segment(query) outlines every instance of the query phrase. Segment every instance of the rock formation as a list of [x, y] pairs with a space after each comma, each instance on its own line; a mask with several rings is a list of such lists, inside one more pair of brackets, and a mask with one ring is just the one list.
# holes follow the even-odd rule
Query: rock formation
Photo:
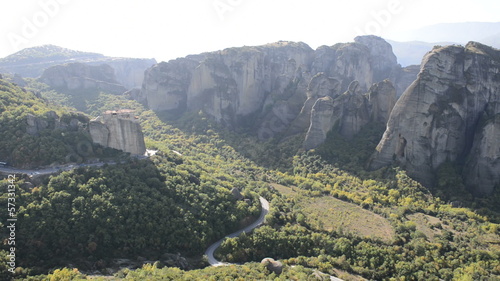
[[367, 94], [362, 94], [359, 83], [356, 81], [351, 82], [347, 91], [343, 94], [334, 98], [329, 96], [317, 99], [312, 109], [310, 123], [304, 143], [304, 148], [308, 150], [316, 147], [325, 141], [328, 132], [335, 127], [341, 135], [347, 138], [351, 138], [355, 135], [366, 125], [371, 122], [375, 122], [385, 124], [388, 119], [396, 100], [396, 90], [390, 81], [386, 80], [372, 85]]
[[371, 36], [362, 36], [355, 39], [354, 43], [343, 43], [332, 46], [322, 46], [314, 50], [304, 43], [286, 42], [282, 41], [261, 46], [251, 47], [231, 48], [220, 51], [191, 56], [157, 64], [146, 71], [141, 93], [133, 97], [156, 111], [167, 111], [179, 113], [203, 111], [219, 122], [231, 128], [249, 131], [258, 135], [260, 139], [279, 138], [305, 132], [310, 126], [311, 111], [317, 100], [329, 96], [334, 99], [347, 90], [352, 81], [358, 81], [359, 93], [366, 93], [374, 83], [388, 79], [397, 86], [402, 69], [398, 64], [389, 44], [379, 37]]
[[138, 102], [145, 103], [154, 111], [170, 110], [186, 110], [187, 92], [191, 79], [192, 73], [198, 64], [198, 61], [187, 58], [181, 58], [167, 62], [162, 62], [153, 66], [146, 71], [142, 88], [141, 93], [137, 98]]
[[144, 77], [144, 71], [156, 63], [155, 59], [124, 58], [107, 58], [105, 59], [88, 62], [85, 64], [96, 66], [104, 64], [111, 66], [114, 70], [117, 82], [122, 85], [127, 89], [140, 88], [142, 85]]
[[411, 65], [406, 67], [405, 67], [398, 71], [396, 75], [396, 79], [397, 83], [395, 85], [398, 99], [417, 77], [417, 76], [420, 71], [420, 65]]
[[116, 81], [114, 70], [108, 65], [91, 66], [81, 63], [69, 63], [69, 64], [53, 66], [45, 70], [40, 78], [41, 81], [56, 89], [69, 90], [91, 90], [102, 91], [114, 94], [122, 94], [127, 90]]
[[26, 132], [31, 135], [38, 135], [42, 131], [47, 129], [54, 130], [61, 130], [76, 131], [80, 128], [86, 127], [89, 120], [86, 116], [82, 114], [78, 114], [66, 119], [67, 120], [63, 120], [53, 111], [49, 111], [44, 114], [44, 116], [37, 116], [30, 114], [27, 115], [26, 120], [27, 125], [26, 128]]
[[91, 121], [89, 125], [90, 134], [94, 143], [104, 146], [124, 151], [136, 155], [143, 155], [146, 150], [144, 139], [141, 127], [134, 115], [132, 110], [121, 110], [117, 111], [107, 111], [101, 116]]
[[500, 183], [500, 153], [498, 141], [500, 124], [498, 117], [500, 113], [500, 51], [479, 43], [471, 42], [464, 47], [456, 46], [436, 47], [424, 57], [422, 66], [417, 78], [396, 103], [389, 120], [384, 134], [370, 165], [374, 169], [396, 162], [407, 170], [408, 174], [426, 185], [431, 186], [434, 182], [434, 173], [439, 166], [447, 161], [465, 164], [464, 173], [466, 185], [477, 194], [490, 194], [495, 185]]
[[370, 120], [381, 123], [386, 124], [389, 119], [390, 114], [395, 104], [397, 99], [396, 94], [396, 90], [393, 84], [388, 80], [384, 80], [384, 81], [374, 84], [369, 90], [367, 95], [368, 101], [371, 107], [370, 110], [371, 115]]
[[304, 148], [308, 150], [316, 147], [325, 141], [328, 132], [330, 131], [334, 124], [332, 119], [333, 115], [334, 107], [334, 100], [329, 96], [325, 96], [327, 97], [320, 98], [316, 100], [313, 106], [311, 113], [310, 127], [309, 127], [304, 143]]
[[282, 273], [283, 269], [283, 265], [281, 262], [277, 261], [272, 258], [264, 258], [261, 262], [262, 265], [266, 266], [267, 269], [272, 272], [278, 275], [279, 275]]

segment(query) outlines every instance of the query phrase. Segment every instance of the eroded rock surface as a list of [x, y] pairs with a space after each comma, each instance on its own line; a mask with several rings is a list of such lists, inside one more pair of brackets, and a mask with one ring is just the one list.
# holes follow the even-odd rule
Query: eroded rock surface
[[471, 42], [464, 46], [455, 46], [437, 47], [426, 55], [417, 78], [397, 102], [389, 119], [386, 130], [371, 163], [371, 167], [375, 169], [395, 162], [404, 167], [409, 175], [427, 185], [434, 184], [434, 173], [438, 167], [446, 161], [465, 163], [464, 174], [468, 188], [479, 194], [490, 194], [500, 178], [500, 149], [498, 143], [500, 88], [500, 51], [479, 43]]
[[[260, 139], [281, 138], [307, 131], [311, 124], [311, 112], [317, 100], [329, 96], [334, 99], [347, 91], [350, 84], [356, 80], [361, 95], [366, 94], [373, 84], [388, 79], [396, 86], [402, 69], [398, 64], [389, 44], [381, 38], [373, 36], [356, 37], [356, 42], [337, 44], [333, 46], [322, 46], [315, 50], [303, 43], [281, 41], [263, 46], [231, 48], [220, 51], [190, 56], [155, 65], [146, 71], [141, 93], [135, 96], [137, 100], [146, 104], [155, 111], [168, 111], [178, 113], [202, 111], [216, 120], [230, 128], [248, 131], [258, 135]], [[354, 128], [363, 123], [351, 118]], [[377, 104], [379, 108], [388, 107]], [[365, 99], [358, 98], [361, 103]], [[345, 126], [347, 135], [349, 129]]]
[[133, 110], [120, 110], [118, 111], [110, 111], [106, 112], [101, 116], [91, 121], [90, 120], [89, 129], [93, 142], [103, 146], [121, 150], [136, 155], [143, 155], [146, 150], [141, 126], [135, 118]]
[[68, 64], [53, 66], [45, 70], [40, 78], [41, 81], [57, 89], [74, 91], [89, 90], [95, 90], [102, 91], [113, 94], [121, 94], [125, 92], [126, 88], [118, 83], [116, 79], [114, 69], [110, 66], [105, 64], [97, 66], [92, 66], [81, 63], [70, 63]]

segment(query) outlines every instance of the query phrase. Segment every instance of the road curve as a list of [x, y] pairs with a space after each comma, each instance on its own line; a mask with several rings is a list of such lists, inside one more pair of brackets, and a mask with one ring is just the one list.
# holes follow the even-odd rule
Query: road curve
[[206, 250], [205, 254], [208, 258], [209, 265], [215, 266], [228, 265], [228, 263], [224, 263], [219, 261], [215, 259], [214, 254], [215, 250], [220, 246], [224, 239], [229, 238], [233, 238], [238, 236], [244, 232], [248, 233], [249, 232], [260, 225], [265, 221], [265, 217], [269, 211], [269, 203], [264, 197], [259, 197], [261, 205], [261, 213], [259, 217], [255, 222], [248, 226], [240, 230], [230, 234], [221, 239], [213, 244]]

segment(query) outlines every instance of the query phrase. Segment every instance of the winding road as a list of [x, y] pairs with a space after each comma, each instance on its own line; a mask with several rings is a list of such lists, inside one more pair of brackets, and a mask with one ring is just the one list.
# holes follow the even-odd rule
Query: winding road
[[[249, 232], [254, 229], [260, 225], [265, 221], [265, 217], [269, 211], [269, 203], [264, 197], [259, 197], [261, 205], [261, 213], [259, 217], [255, 222], [248, 226], [240, 230], [230, 234], [221, 239], [213, 244], [205, 251], [205, 255], [207, 256], [209, 264], [212, 266], [218, 266], [229, 265], [232, 263], [224, 263], [217, 260], [214, 256], [215, 251], [221, 244], [226, 238], [233, 238], [238, 236], [244, 232]], [[330, 277], [330, 281], [344, 281], [344, 280], [321, 272], [319, 273], [324, 274]]]
[[233, 238], [238, 236], [244, 232], [249, 232], [260, 225], [265, 221], [265, 217], [269, 211], [269, 203], [264, 197], [259, 197], [261, 205], [261, 213], [259, 217], [255, 222], [248, 226], [240, 230], [230, 234], [221, 239], [213, 244], [206, 250], [205, 254], [208, 258], [209, 265], [216, 266], [227, 265], [230, 263], [224, 263], [219, 261], [214, 257], [214, 253], [216, 249], [220, 246], [224, 239], [229, 238]]

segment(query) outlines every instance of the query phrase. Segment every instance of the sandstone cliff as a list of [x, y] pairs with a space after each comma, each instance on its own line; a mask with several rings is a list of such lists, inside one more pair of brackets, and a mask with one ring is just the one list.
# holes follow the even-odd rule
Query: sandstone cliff
[[500, 89], [500, 51], [477, 43], [471, 42], [464, 47], [460, 46], [437, 47], [426, 55], [417, 78], [397, 102], [388, 121], [387, 128], [374, 156], [370, 166], [375, 169], [395, 162], [404, 167], [411, 176], [427, 185], [432, 185], [434, 181], [434, 172], [443, 162], [450, 161], [465, 164], [464, 175], [468, 187], [475, 192], [481, 194], [491, 193], [495, 184], [500, 184], [500, 171], [499, 167], [500, 155], [498, 142]]
[[358, 81], [359, 93], [366, 94], [373, 84], [388, 79], [397, 86], [402, 69], [398, 64], [389, 44], [379, 37], [371, 36], [363, 36], [355, 38], [356, 42], [337, 44], [333, 46], [322, 46], [315, 50], [303, 43], [287, 42], [281, 41], [276, 43], [253, 47], [230, 48], [221, 51], [191, 56], [157, 64], [146, 71], [141, 93], [135, 96], [137, 100], [146, 104], [153, 110], [182, 113], [187, 111], [196, 112], [201, 110], [219, 122], [235, 129], [245, 127], [261, 139], [283, 137], [307, 131], [311, 124], [311, 113], [313, 106], [317, 100], [327, 96], [335, 98], [348, 90], [348, 86], [354, 81]]
[[326, 140], [327, 133], [335, 127], [341, 135], [347, 138], [351, 138], [357, 134], [364, 126], [371, 122], [375, 122], [385, 124], [388, 119], [396, 100], [396, 91], [392, 84], [388, 79], [373, 85], [366, 94], [362, 93], [359, 83], [356, 81], [351, 82], [347, 91], [343, 94], [334, 98], [329, 96], [317, 99], [312, 109], [310, 123], [304, 143], [304, 148], [308, 150], [316, 147]]
[[122, 110], [118, 111], [108, 111], [103, 114], [103, 116], [96, 118], [89, 123], [89, 129], [93, 142], [103, 146], [121, 150], [136, 155], [143, 155], [146, 150], [142, 130], [140, 125], [133, 115], [133, 111], [127, 110]]
[[102, 91], [114, 94], [122, 94], [127, 90], [117, 82], [113, 68], [105, 64], [97, 66], [91, 66], [81, 63], [69, 63], [69, 64], [53, 66], [45, 70], [40, 78], [41, 81], [56, 89], [69, 90], [93, 90]]
[[155, 59], [124, 58], [123, 58], [107, 58], [95, 61], [87, 62], [87, 64], [96, 66], [104, 64], [111, 66], [114, 70], [117, 82], [122, 85], [127, 89], [140, 88], [142, 85], [144, 77], [144, 71], [156, 63]]

